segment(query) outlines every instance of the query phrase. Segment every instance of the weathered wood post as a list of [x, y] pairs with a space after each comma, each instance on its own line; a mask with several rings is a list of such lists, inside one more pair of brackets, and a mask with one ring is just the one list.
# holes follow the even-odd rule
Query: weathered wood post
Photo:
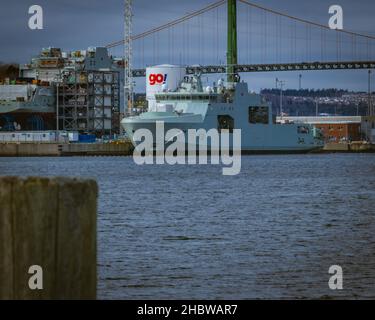
[[[96, 233], [97, 185], [95, 181], [70, 178], [46, 178], [32, 177], [28, 178], [8, 177], [0, 177], [0, 299], [96, 299]], [[37, 272], [28, 269], [35, 265], [41, 267], [43, 288], [30, 288], [30, 280]]]

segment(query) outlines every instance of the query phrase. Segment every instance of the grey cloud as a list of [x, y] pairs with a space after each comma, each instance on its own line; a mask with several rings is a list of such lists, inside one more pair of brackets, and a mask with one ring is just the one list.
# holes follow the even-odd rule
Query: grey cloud
[[[37, 54], [42, 47], [53, 46], [61, 47], [66, 50], [83, 49], [89, 46], [100, 46], [119, 40], [123, 37], [123, 0], [20, 0], [14, 1], [0, 0], [1, 17], [0, 22], [0, 61], [6, 61], [27, 62], [32, 56]], [[156, 1], [144, 0], [134, 0], [134, 33], [139, 33], [201, 8], [216, 0], [160, 0]], [[169, 62], [178, 63], [182, 60], [187, 63], [199, 62], [199, 57], [207, 64], [212, 60], [209, 56], [214, 46], [213, 35], [207, 35], [203, 40], [203, 46], [198, 44], [198, 40], [200, 32], [199, 28], [191, 27], [190, 33], [191, 39], [189, 43], [189, 59], [185, 56], [181, 58], [181, 52], [185, 44], [181, 39], [175, 41], [174, 57], [168, 56], [168, 39], [164, 33], [164, 40], [159, 39], [159, 54], [161, 61], [155, 62]], [[328, 22], [328, 7], [334, 2], [327, 0], [302, 1], [298, 0], [270, 0], [258, 1], [254, 0], [255, 3], [299, 17], [325, 24]], [[343, 5], [344, 13], [344, 27], [348, 29], [369, 34], [375, 34], [375, 24], [373, 18], [375, 11], [375, 2], [371, 0], [338, 0], [333, 3]], [[338, 85], [356, 87], [360, 86], [365, 87], [366, 83], [360, 73], [340, 73], [328, 73], [324, 75], [306, 74], [306, 85], [311, 77], [311, 86], [327, 85], [334, 83]], [[44, 10], [45, 29], [40, 31], [32, 31], [27, 28], [28, 14], [28, 7], [33, 4], [40, 4]], [[145, 47], [142, 54], [142, 43], [134, 44], [136, 52], [135, 62], [139, 67], [142, 62], [152, 63], [153, 50], [152, 37], [144, 41]], [[225, 14], [221, 17], [220, 24], [222, 25], [219, 48], [219, 60], [224, 61], [225, 57]], [[254, 87], [264, 86], [267, 82], [271, 84], [273, 75], [259, 74], [255, 76], [244, 76], [255, 83], [258, 78], [259, 84]], [[260, 35], [258, 40], [254, 41], [252, 48], [252, 54], [262, 56]], [[206, 18], [207, 32], [215, 33], [215, 27], [210, 26], [210, 18]], [[246, 56], [247, 50], [242, 42], [240, 46], [240, 58]], [[112, 50], [112, 54], [122, 55], [122, 47]], [[295, 83], [293, 74], [284, 75], [290, 79], [289, 83]], [[302, 41], [298, 50], [303, 55], [304, 46]], [[239, 3], [239, 8], [243, 11], [244, 5]], [[203, 47], [208, 52], [201, 52]], [[217, 63], [217, 56], [212, 63]], [[288, 42], [281, 45], [288, 46]], [[317, 47], [311, 49], [317, 51]]]

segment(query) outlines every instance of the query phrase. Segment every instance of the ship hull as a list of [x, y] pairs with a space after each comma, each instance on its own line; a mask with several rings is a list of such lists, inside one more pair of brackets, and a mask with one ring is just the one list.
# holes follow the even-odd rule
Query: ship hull
[[[245, 130], [241, 129], [241, 154], [265, 154], [306, 153], [323, 147], [323, 144], [312, 141], [308, 144], [303, 144], [299, 143], [295, 136], [295, 128], [290, 125], [271, 125], [261, 128], [256, 125]], [[154, 140], [153, 145], [156, 146], [156, 139], [157, 133], [156, 126], [156, 122], [143, 122], [136, 118], [126, 118], [120, 123], [135, 147], [142, 141], [134, 141], [134, 133], [140, 129], [146, 129], [150, 131]], [[207, 131], [213, 127], [206, 127], [201, 124], [192, 122], [164, 122], [161, 118], [157, 121], [163, 122], [163, 138], [164, 138], [169, 130], [173, 129], [177, 129], [181, 130], [184, 136], [184, 141], [186, 141], [186, 151], [190, 147], [198, 150], [198, 143], [194, 146], [189, 146], [187, 133], [189, 129], [197, 130], [202, 129]], [[233, 134], [229, 134], [229, 139], [230, 149], [233, 149]], [[211, 149], [210, 139], [204, 142], [208, 149]], [[170, 144], [163, 139], [165, 149]]]
[[[271, 106], [259, 95], [249, 93], [246, 82], [235, 83], [235, 88], [225, 94], [211, 97], [207, 94], [198, 92], [187, 95], [183, 93], [167, 93], [163, 95], [159, 94], [158, 98], [161, 102], [172, 106], [171, 111], [151, 111], [132, 117], [124, 118], [121, 123], [124, 129], [135, 146], [140, 142], [133, 138], [138, 129], [149, 129], [156, 145], [156, 137], [163, 140], [169, 130], [178, 129], [185, 142], [192, 144], [196, 147], [197, 140], [189, 141], [188, 129], [198, 130], [202, 128], [206, 132], [215, 128], [218, 132], [234, 132], [229, 134], [229, 148], [234, 150], [233, 146], [245, 153], [287, 153], [306, 152], [323, 147], [323, 142], [313, 127], [309, 125], [288, 123], [286, 124], [274, 123]], [[199, 144], [206, 144], [210, 149], [211, 139], [200, 139]], [[157, 124], [163, 124], [163, 129], [157, 130]], [[238, 143], [238, 133], [236, 129], [240, 129], [240, 143]], [[236, 136], [236, 144], [232, 141]], [[224, 131], [221, 129], [229, 129]]]

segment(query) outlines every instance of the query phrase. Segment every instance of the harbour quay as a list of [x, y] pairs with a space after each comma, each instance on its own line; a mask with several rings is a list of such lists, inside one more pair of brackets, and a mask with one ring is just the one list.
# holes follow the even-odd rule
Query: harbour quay
[[50, 143], [0, 143], [0, 157], [24, 157], [63, 156], [127, 156], [132, 155], [133, 147], [130, 142], [118, 142], [114, 143], [82, 143], [72, 144]]

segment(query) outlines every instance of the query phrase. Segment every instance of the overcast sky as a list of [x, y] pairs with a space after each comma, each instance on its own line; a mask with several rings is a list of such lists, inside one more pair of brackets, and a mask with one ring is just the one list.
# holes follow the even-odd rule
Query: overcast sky
[[[9, 62], [26, 63], [44, 47], [55, 46], [67, 51], [81, 49], [85, 49], [89, 46], [103, 46], [114, 41], [120, 40], [123, 36], [123, 0], [0, 0], [0, 61]], [[199, 28], [200, 20], [192, 21], [190, 25], [186, 24], [190, 31], [190, 41], [169, 43], [170, 39], [167, 31], [157, 37], [150, 37], [143, 42], [134, 43], [136, 66], [140, 67], [142, 63], [198, 63], [202, 64], [219, 63], [225, 60], [225, 16], [225, 7], [204, 15], [201, 21], [206, 36], [198, 36], [203, 33]], [[331, 4], [340, 4], [344, 12], [344, 29], [367, 34], [375, 35], [375, 0], [341, 0], [337, 1], [317, 0], [312, 1], [290, 0], [254, 0], [253, 2], [272, 9], [326, 25], [329, 18], [328, 9]], [[253, 10], [251, 14], [252, 24], [248, 25], [249, 14], [245, 5], [241, 3], [239, 7], [239, 57], [242, 62], [262, 62], [264, 58], [271, 62], [277, 56], [276, 45], [283, 53], [292, 44], [288, 42], [287, 25], [283, 31], [283, 37], [278, 43], [273, 40], [277, 35], [277, 20], [267, 16], [268, 31], [267, 44], [263, 40], [264, 21], [259, 11]], [[134, 0], [134, 35], [162, 24], [215, 2], [215, 0], [159, 0], [155, 1], [145, 0]], [[362, 71], [318, 72], [303, 72], [303, 87], [317, 88], [324, 87], [338, 87], [356, 90], [367, 90], [367, 70]], [[248, 80], [251, 88], [255, 90], [266, 87], [272, 87], [276, 76], [285, 80], [287, 87], [294, 88], [298, 86], [298, 72], [273, 74], [260, 73], [242, 76]], [[28, 29], [28, 8], [35, 3], [43, 7], [44, 14], [44, 30], [32, 30]], [[301, 32], [301, 41], [297, 43], [297, 56], [293, 59], [306, 59], [308, 50], [313, 51], [311, 59], [320, 59], [320, 51], [314, 43], [310, 44], [311, 49], [307, 49]], [[375, 61], [375, 44], [370, 44], [371, 50], [358, 46], [357, 53], [363, 58], [369, 56]], [[252, 40], [247, 41], [249, 26], [258, 37], [253, 36]], [[188, 31], [182, 26], [174, 31], [174, 36]], [[216, 52], [215, 41], [218, 30], [221, 41]], [[122, 47], [110, 51], [115, 55], [121, 55]], [[158, 58], [154, 62], [150, 57], [154, 55], [155, 47], [158, 51]], [[173, 55], [167, 47], [174, 46]], [[283, 56], [279, 59], [288, 60], [288, 55]], [[142, 89], [142, 83], [138, 82], [138, 89]], [[215, 28], [217, 21], [220, 25], [219, 29]], [[289, 49], [291, 59], [294, 53]], [[185, 48], [189, 47], [189, 53]], [[155, 45], [155, 41], [160, 43]]]

